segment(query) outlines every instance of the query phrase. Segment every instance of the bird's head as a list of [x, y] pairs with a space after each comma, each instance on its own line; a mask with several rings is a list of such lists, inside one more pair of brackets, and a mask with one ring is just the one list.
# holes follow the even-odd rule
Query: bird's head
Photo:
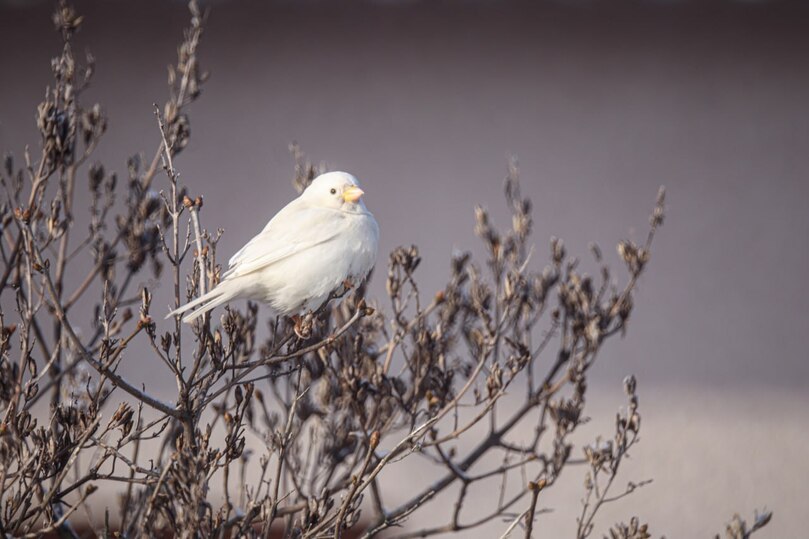
[[359, 187], [357, 179], [352, 175], [344, 172], [327, 172], [315, 178], [302, 194], [302, 198], [312, 205], [353, 212], [366, 211], [361, 198], [364, 193]]

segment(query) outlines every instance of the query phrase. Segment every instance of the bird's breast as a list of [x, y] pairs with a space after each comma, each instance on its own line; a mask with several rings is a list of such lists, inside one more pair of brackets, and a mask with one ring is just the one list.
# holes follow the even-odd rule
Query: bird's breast
[[368, 214], [364, 214], [358, 217], [349, 235], [352, 243], [350, 248], [351, 254], [351, 262], [349, 270], [350, 277], [361, 279], [365, 277], [372, 268], [375, 262], [377, 254], [379, 230], [376, 222], [372, 215]]

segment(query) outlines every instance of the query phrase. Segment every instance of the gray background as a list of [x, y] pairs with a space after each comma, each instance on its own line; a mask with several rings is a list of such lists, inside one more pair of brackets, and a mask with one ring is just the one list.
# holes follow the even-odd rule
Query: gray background
[[[658, 185], [669, 188], [668, 218], [655, 246], [650, 269], [641, 282], [628, 338], [610, 345], [596, 367], [589, 411], [605, 431], [621, 399], [620, 382], [628, 372], [639, 377], [645, 436], [622, 480], [656, 479], [644, 492], [614, 505], [598, 522], [597, 532], [636, 513], [669, 537], [708, 536], [736, 511], [748, 514], [765, 504], [777, 512], [764, 537], [797, 537], [805, 533], [799, 512], [809, 495], [807, 453], [809, 359], [806, 350], [809, 211], [809, 10], [796, 2], [355, 2], [214, 2], [199, 55], [212, 76], [191, 112], [192, 140], [175, 163], [193, 194], [205, 194], [204, 225], [227, 230], [219, 251], [228, 257], [293, 196], [288, 142], [296, 139], [311, 157], [359, 176], [381, 228], [380, 266], [395, 245], [416, 243], [424, 254], [420, 281], [425, 292], [441, 288], [452, 249], [475, 249], [472, 208], [479, 202], [490, 208], [499, 224], [509, 225], [501, 192], [508, 154], [519, 156], [524, 188], [535, 204], [536, 267], [543, 265], [549, 237], [563, 237], [570, 251], [586, 258], [588, 242], [597, 240], [615, 263], [614, 244], [623, 237], [642, 239]], [[151, 103], [165, 101], [165, 66], [173, 60], [186, 13], [182, 2], [78, 2], [86, 17], [76, 50], [90, 49], [97, 60], [97, 75], [84, 101], [101, 100], [111, 123], [98, 155], [123, 176], [127, 156], [140, 150], [151, 156], [158, 141]], [[24, 144], [37, 145], [33, 116], [50, 76], [49, 60], [59, 48], [49, 20], [50, 3], [0, 2], [0, 149], [21, 155]], [[584, 470], [570, 469], [569, 483], [545, 503], [555, 511], [539, 521], [545, 537], [569, 535]], [[153, 359], [132, 356], [126, 368], [153, 388], [172, 391]], [[395, 468], [401, 479], [389, 496], [406, 498], [414, 473]], [[505, 528], [500, 522], [477, 535], [489, 538]], [[371, 295], [382, 297], [383, 280], [376, 277]]]

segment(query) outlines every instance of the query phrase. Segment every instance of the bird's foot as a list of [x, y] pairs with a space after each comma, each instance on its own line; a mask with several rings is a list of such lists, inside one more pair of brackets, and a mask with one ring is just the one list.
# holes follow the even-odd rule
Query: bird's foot
[[294, 323], [294, 331], [297, 337], [302, 340], [306, 340], [310, 338], [312, 333], [313, 319], [311, 311], [304, 316], [294, 315], [290, 316]]

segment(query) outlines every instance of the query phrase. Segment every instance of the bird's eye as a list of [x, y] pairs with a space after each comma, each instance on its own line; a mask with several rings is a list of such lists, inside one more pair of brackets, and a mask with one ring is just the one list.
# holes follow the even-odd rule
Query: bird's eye
[[334, 188], [333, 187], [330, 191], [331, 194], [333, 195], [337, 193], [337, 190]]

